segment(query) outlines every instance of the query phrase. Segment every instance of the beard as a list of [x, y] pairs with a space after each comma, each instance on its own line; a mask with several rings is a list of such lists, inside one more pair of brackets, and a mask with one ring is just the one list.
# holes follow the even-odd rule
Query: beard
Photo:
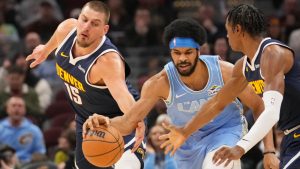
[[90, 44], [86, 42], [80, 41], [77, 39], [76, 41], [78, 45], [79, 46], [83, 48], [86, 48], [90, 46]]
[[[175, 66], [178, 72], [181, 76], [189, 76], [194, 72], [198, 62], [198, 57], [195, 57], [195, 59], [193, 63], [187, 62], [186, 61], [177, 63]], [[187, 70], [183, 71], [180, 69], [180, 65], [181, 67], [182, 65], [186, 66], [190, 66], [191, 67]], [[174, 59], [173, 62], [175, 65]]]

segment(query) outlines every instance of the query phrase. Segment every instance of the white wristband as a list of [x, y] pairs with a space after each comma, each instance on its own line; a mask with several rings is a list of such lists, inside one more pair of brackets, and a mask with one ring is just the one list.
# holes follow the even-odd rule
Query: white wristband
[[245, 150], [245, 154], [248, 151], [261, 140], [263, 139], [263, 138], [272, 128], [278, 121], [280, 116], [280, 109], [283, 98], [283, 95], [277, 91], [268, 91], [263, 93], [263, 98], [265, 109], [256, 121], [250, 130], [237, 144], [237, 145], [241, 147]]

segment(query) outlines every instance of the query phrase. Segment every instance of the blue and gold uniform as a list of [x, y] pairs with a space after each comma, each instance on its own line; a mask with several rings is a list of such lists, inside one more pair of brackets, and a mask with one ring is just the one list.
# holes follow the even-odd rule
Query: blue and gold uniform
[[[82, 126], [83, 124], [89, 116], [95, 113], [110, 117], [110, 118], [123, 115], [123, 113], [114, 99], [106, 86], [99, 86], [89, 83], [88, 78], [88, 74], [92, 66], [98, 58], [108, 52], [115, 52], [119, 54], [118, 50], [105, 35], [97, 48], [91, 53], [87, 55], [75, 58], [72, 54], [72, 49], [76, 41], [76, 31], [74, 28], [67, 36], [62, 43], [57, 49], [55, 53], [57, 62], [56, 65], [57, 75], [64, 81], [64, 88], [73, 109], [76, 113], [76, 153], [75, 151], [76, 165], [81, 169], [100, 169], [87, 162], [82, 153]], [[134, 142], [134, 133], [124, 137], [125, 145], [125, 151], [130, 148]], [[139, 93], [127, 82], [128, 89], [136, 100], [139, 98]], [[142, 147], [136, 154], [142, 166], [142, 159], [143, 153], [138, 153], [143, 151]], [[124, 60], [125, 66], [125, 70], [126, 78], [130, 73], [130, 68]]]
[[[297, 137], [300, 132], [300, 106], [299, 102], [300, 98], [300, 60], [299, 56], [294, 56], [294, 64], [289, 72], [285, 74], [285, 87], [283, 99], [281, 106], [280, 114], [280, 118], [278, 124], [278, 128], [283, 131], [285, 131], [285, 136], [282, 141], [281, 156], [281, 168], [297, 154], [300, 150], [300, 135]], [[292, 50], [287, 46], [281, 42], [270, 38], [266, 38], [262, 40], [262, 41], [254, 57], [251, 61], [245, 57], [244, 64], [244, 74], [248, 81], [251, 85], [256, 93], [262, 97], [264, 90], [264, 78], [261, 73], [260, 64], [260, 60], [263, 52], [266, 47], [270, 45], [278, 45], [286, 48]], [[296, 161], [289, 167], [295, 166], [299, 169], [300, 163], [299, 157], [296, 163]]]

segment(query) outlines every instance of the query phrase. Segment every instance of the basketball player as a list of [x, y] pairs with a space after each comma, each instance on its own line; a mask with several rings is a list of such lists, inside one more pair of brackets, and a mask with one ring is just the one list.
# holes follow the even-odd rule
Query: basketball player
[[[250, 5], [246, 5], [242, 4], [230, 10], [227, 16], [226, 24], [227, 34], [231, 48], [236, 51], [242, 52], [246, 55], [238, 61], [234, 68], [232, 76], [222, 89], [198, 111], [197, 115], [181, 129], [173, 126], [168, 127], [172, 131], [161, 139], [170, 139], [162, 146], [167, 146], [174, 151], [182, 145], [188, 137], [208, 123], [224, 109], [226, 105], [231, 103], [246, 87], [249, 82], [258, 96], [262, 96], [265, 108], [262, 114], [257, 120], [247, 135], [246, 135], [232, 148], [222, 148], [214, 155], [214, 162], [222, 163], [227, 160], [226, 164], [233, 160], [239, 159], [245, 153], [261, 140], [278, 121], [278, 128], [284, 131], [284, 137], [281, 145], [280, 168], [299, 169], [300, 163], [300, 115], [299, 117], [300, 106], [299, 102], [300, 98], [300, 63], [299, 57], [295, 57], [293, 51], [287, 46], [276, 40], [264, 37], [266, 30], [264, 16], [258, 9]], [[264, 152], [265, 156], [275, 154], [275, 150]], [[264, 168], [275, 168], [265, 164]]]
[[[205, 41], [206, 37], [205, 31], [196, 21], [185, 19], [179, 19], [174, 21], [165, 28], [164, 35], [164, 41], [169, 45], [172, 61], [165, 65], [163, 70], [146, 81], [142, 89], [141, 97], [128, 113], [121, 117], [113, 118], [110, 123], [117, 128], [124, 134], [128, 133], [133, 130], [137, 121], [144, 118], [159, 99], [164, 100], [167, 106], [167, 112], [171, 118], [173, 124], [180, 126], [185, 125], [197, 112], [202, 105], [219, 92], [219, 91], [230, 79], [233, 66], [227, 62], [219, 60], [218, 56], [206, 55], [200, 55], [199, 49]], [[222, 146], [231, 146], [236, 144], [239, 139], [243, 136], [243, 127], [242, 105], [238, 99], [234, 99], [224, 110], [221, 114], [204, 127], [196, 131], [179, 149], [175, 155], [176, 162], [178, 168], [183, 169], [191, 168], [194, 169], [226, 169], [228, 168], [241, 169], [240, 160], [233, 161], [230, 166], [215, 166], [212, 162], [212, 158], [215, 150]], [[243, 103], [252, 109], [257, 118], [263, 109], [262, 100], [253, 91], [250, 87], [238, 96]], [[272, 137], [271, 134], [269, 140], [266, 139], [267, 149], [274, 149]], [[89, 128], [91, 124], [89, 118], [82, 129]], [[102, 118], [95, 114], [94, 119]]]
[[[56, 57], [57, 61], [56, 68], [58, 76], [64, 81], [64, 88], [72, 106], [76, 113], [76, 149], [75, 153], [76, 163], [75, 161], [76, 168], [85, 169], [99, 169], [88, 162], [84, 157], [82, 150], [82, 126], [86, 119], [94, 113], [98, 113], [110, 117], [118, 116], [128, 112], [130, 108], [138, 97], [138, 93], [128, 84], [125, 78], [129, 75], [130, 69], [116, 47], [111, 43], [109, 39], [105, 36], [109, 29], [108, 22], [110, 14], [108, 7], [100, 1], [90, 1], [84, 6], [78, 19], [70, 19], [66, 20], [59, 25], [56, 31], [49, 41], [44, 45], [39, 46], [34, 50], [32, 54], [27, 57], [27, 60], [34, 60], [29, 67], [34, 67], [44, 61], [51, 52], [56, 48]], [[115, 168], [120, 169], [138, 169], [143, 168], [143, 162], [142, 158], [144, 150], [141, 146], [134, 154], [127, 150], [132, 148], [134, 141], [134, 132], [124, 137], [126, 146], [125, 152], [120, 160], [116, 163]], [[139, 136], [143, 137], [143, 131]], [[141, 132], [146, 128], [142, 127]]]

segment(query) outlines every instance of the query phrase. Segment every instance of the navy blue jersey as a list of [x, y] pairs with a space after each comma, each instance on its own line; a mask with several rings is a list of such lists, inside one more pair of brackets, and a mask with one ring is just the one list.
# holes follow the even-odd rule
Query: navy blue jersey
[[[95, 113], [111, 117], [119, 116], [123, 114], [119, 107], [106, 86], [97, 86], [89, 83], [88, 78], [88, 74], [90, 69], [97, 59], [103, 55], [108, 52], [114, 52], [119, 53], [117, 48], [112, 44], [108, 38], [104, 36], [101, 42], [97, 48], [91, 53], [85, 56], [77, 57], [73, 57], [72, 53], [72, 49], [76, 39], [76, 31], [74, 28], [69, 34], [58, 48], [56, 51], [56, 55], [57, 59], [56, 68], [58, 76], [62, 79], [64, 83], [64, 87], [66, 92], [69, 97], [71, 104], [77, 115], [76, 120], [83, 124], [87, 117]], [[139, 95], [132, 87], [128, 82], [128, 88], [130, 92], [131, 92], [135, 99], [138, 99]], [[125, 66], [126, 77], [130, 74], [130, 69], [124, 60]]]
[[[299, 57], [294, 57], [294, 64], [290, 71], [285, 74], [285, 88], [282, 105], [281, 106], [280, 119], [278, 123], [278, 127], [282, 130], [289, 129], [295, 126], [300, 124], [300, 115], [299, 117], [300, 110], [300, 106], [299, 102], [300, 98], [300, 62]], [[250, 62], [246, 56], [244, 62], [244, 74], [248, 81], [251, 85], [256, 93], [262, 97], [264, 90], [264, 79], [261, 73], [260, 65], [260, 61], [263, 51], [267, 46], [272, 45], [278, 45], [286, 48], [292, 50], [287, 46], [281, 42], [270, 38], [266, 38], [262, 40], [262, 41], [254, 57]]]
[[[89, 83], [88, 78], [89, 71], [98, 58], [109, 52], [116, 52], [121, 56], [116, 48], [106, 36], [103, 37], [101, 42], [95, 50], [89, 54], [79, 57], [73, 57], [72, 49], [76, 41], [76, 29], [73, 29], [62, 42], [55, 52], [57, 62], [56, 67], [57, 75], [64, 81], [64, 88], [72, 107], [76, 114], [76, 148], [75, 152], [76, 162], [76, 168], [85, 169], [83, 168], [100, 169], [99, 167], [95, 167], [86, 160], [82, 152], [82, 126], [83, 124], [89, 116], [95, 113], [110, 117], [110, 118], [123, 115], [123, 113], [114, 99], [106, 86], [100, 86]], [[135, 141], [134, 140], [134, 131], [130, 134], [123, 137], [125, 144], [125, 150], [130, 149]], [[132, 86], [126, 81], [127, 86], [130, 92], [136, 100], [139, 98], [138, 92], [132, 88]], [[130, 73], [130, 68], [124, 60], [125, 68], [125, 72], [126, 78]], [[139, 160], [143, 157], [137, 155]], [[140, 150], [144, 150], [141, 147]]]

